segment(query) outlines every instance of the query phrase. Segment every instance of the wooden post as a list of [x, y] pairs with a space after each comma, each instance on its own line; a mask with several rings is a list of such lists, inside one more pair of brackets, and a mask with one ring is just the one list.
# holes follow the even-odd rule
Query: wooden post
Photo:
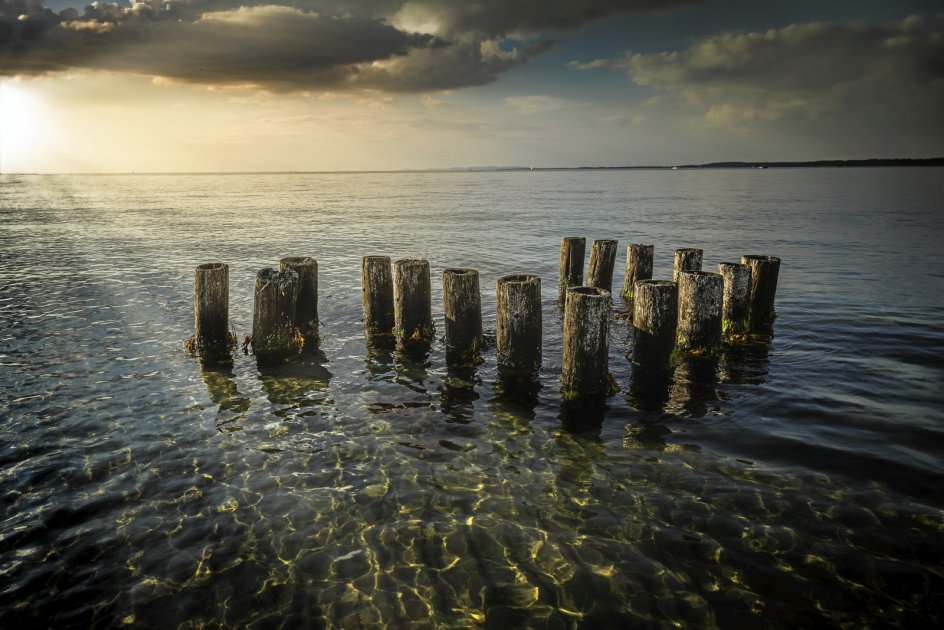
[[563, 303], [568, 288], [582, 285], [586, 239], [582, 237], [567, 237], [562, 240], [560, 258], [559, 295], [559, 300]]
[[734, 340], [747, 334], [750, 330], [749, 321], [751, 270], [749, 266], [742, 264], [722, 262], [718, 266], [718, 270], [723, 279], [722, 322], [722, 335], [725, 340]]
[[562, 375], [561, 379], [562, 393], [565, 399], [605, 397], [609, 387], [608, 362], [608, 329], [611, 299], [610, 291], [597, 287], [576, 287], [568, 290], [564, 310], [564, 333]]
[[637, 281], [651, 279], [653, 266], [654, 246], [642, 244], [631, 244], [627, 246], [626, 261], [626, 273], [622, 292], [622, 296], [627, 303], [633, 302], [634, 296], [634, 286]]
[[481, 302], [478, 271], [472, 269], [448, 268], [443, 271], [443, 293], [445, 320], [445, 347], [447, 364], [452, 366], [473, 365], [479, 361], [479, 350], [482, 344], [482, 327]]
[[586, 286], [604, 289], [609, 293], [612, 289], [612, 280], [618, 243], [616, 240], [595, 240], [592, 245]]
[[196, 351], [210, 353], [227, 351], [232, 344], [228, 320], [229, 292], [229, 265], [219, 262], [198, 265], [195, 269], [194, 296], [194, 343]]
[[434, 336], [434, 329], [431, 312], [431, 288], [429, 262], [424, 259], [404, 259], [394, 262], [394, 304], [395, 332], [398, 343], [402, 346], [427, 346]]
[[774, 256], [746, 255], [741, 257], [741, 263], [751, 267], [750, 314], [750, 331], [756, 333], [769, 334], [776, 316], [774, 308], [774, 304], [781, 259]]
[[294, 320], [294, 326], [302, 335], [306, 344], [312, 347], [316, 344], [319, 336], [318, 295], [318, 268], [317, 261], [310, 257], [285, 257], [280, 260], [280, 270], [292, 269], [299, 275], [299, 289]]
[[300, 346], [294, 323], [299, 287], [299, 274], [290, 268], [278, 272], [269, 266], [257, 272], [255, 284], [252, 343], [253, 353], [258, 357], [273, 356], [297, 351]]
[[723, 279], [719, 274], [701, 271], [682, 271], [679, 277], [678, 324], [677, 347], [697, 354], [713, 352], [720, 347], [722, 335], [722, 313]]
[[702, 267], [703, 249], [682, 248], [675, 250], [674, 258], [673, 277], [673, 282], [679, 282], [679, 273], [685, 271], [701, 271]]
[[380, 335], [393, 335], [395, 323], [393, 283], [391, 269], [391, 259], [387, 256], [364, 256], [362, 260], [361, 270], [362, 274], [362, 305], [365, 330], [369, 336]]
[[650, 279], [637, 281], [634, 286], [634, 303], [633, 316], [634, 340], [632, 359], [635, 364], [650, 370], [668, 370], [671, 366], [676, 339], [678, 296], [678, 284], [665, 280], [654, 280]]
[[542, 329], [541, 280], [536, 274], [506, 275], [497, 281], [497, 310], [496, 314], [497, 324], [496, 352], [499, 375], [506, 383], [535, 381], [540, 370], [542, 354]]

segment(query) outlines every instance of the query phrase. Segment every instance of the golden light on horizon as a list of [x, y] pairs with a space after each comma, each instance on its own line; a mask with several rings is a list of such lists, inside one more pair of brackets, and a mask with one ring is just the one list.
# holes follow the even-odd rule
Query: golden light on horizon
[[46, 104], [41, 96], [18, 80], [2, 79], [0, 83], [0, 172], [6, 172], [22, 170], [23, 165], [35, 162], [42, 152], [46, 139]]

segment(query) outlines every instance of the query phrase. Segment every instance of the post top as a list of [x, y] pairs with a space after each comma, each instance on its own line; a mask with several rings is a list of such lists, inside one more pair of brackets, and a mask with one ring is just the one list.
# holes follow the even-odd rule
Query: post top
[[271, 267], [266, 267], [257, 272], [257, 283], [267, 284], [273, 282], [279, 284], [287, 282], [298, 282], [299, 273], [292, 269], [276, 270]]
[[290, 257], [284, 257], [280, 259], [280, 264], [305, 265], [310, 265], [318, 263], [313, 257], [305, 256], [292, 256]]
[[581, 286], [577, 287], [568, 288], [567, 293], [570, 295], [586, 296], [600, 298], [609, 298], [611, 294], [608, 290], [600, 288], [587, 286]]
[[706, 271], [702, 270], [683, 270], [679, 272], [680, 276], [712, 277], [716, 276], [720, 278], [720, 274], [713, 272]]
[[528, 284], [533, 283], [540, 284], [540, 277], [533, 274], [513, 274], [504, 276], [498, 279], [498, 284]]
[[470, 268], [446, 268], [443, 272], [444, 276], [448, 274], [449, 275], [461, 276], [462, 275], [477, 275], [478, 271]]
[[228, 265], [224, 263], [220, 262], [213, 262], [211, 263], [207, 263], [201, 264], [196, 267], [197, 270], [209, 270], [224, 269], [228, 269]]
[[675, 282], [670, 280], [654, 279], [646, 279], [642, 280], [638, 280], [634, 283], [634, 287], [638, 287], [641, 285], [645, 287], [662, 287], [675, 286]]
[[394, 264], [398, 267], [402, 267], [418, 265], [424, 265], [428, 266], [428, 259], [409, 259], [401, 259], [397, 260]]

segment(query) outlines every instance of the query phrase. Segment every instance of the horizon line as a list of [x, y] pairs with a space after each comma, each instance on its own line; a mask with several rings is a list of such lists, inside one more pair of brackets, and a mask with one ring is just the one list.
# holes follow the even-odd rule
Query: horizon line
[[924, 158], [886, 158], [830, 159], [787, 161], [721, 161], [693, 164], [653, 165], [579, 166], [548, 166], [540, 167], [515, 165], [501, 166], [459, 166], [434, 168], [392, 169], [310, 170], [261, 170], [245, 171], [241, 170], [197, 171], [138, 171], [6, 172], [0, 171], [0, 175], [34, 176], [39, 175], [97, 175], [110, 176], [131, 175], [282, 175], [373, 174], [455, 173], [486, 172], [624, 170], [729, 169], [761, 167], [828, 167], [923, 166], [944, 166], [944, 156]]

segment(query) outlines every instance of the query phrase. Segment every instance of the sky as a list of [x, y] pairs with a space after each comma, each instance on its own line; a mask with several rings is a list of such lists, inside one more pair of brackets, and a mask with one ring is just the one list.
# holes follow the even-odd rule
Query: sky
[[80, 3], [69, 0], [0, 0], [0, 172], [175, 172], [391, 170], [485, 166], [565, 167], [686, 164], [733, 160], [762, 161], [943, 156], [944, 145], [944, 0], [856, 0], [770, 2], [734, 0], [301, 0], [156, 0]]

